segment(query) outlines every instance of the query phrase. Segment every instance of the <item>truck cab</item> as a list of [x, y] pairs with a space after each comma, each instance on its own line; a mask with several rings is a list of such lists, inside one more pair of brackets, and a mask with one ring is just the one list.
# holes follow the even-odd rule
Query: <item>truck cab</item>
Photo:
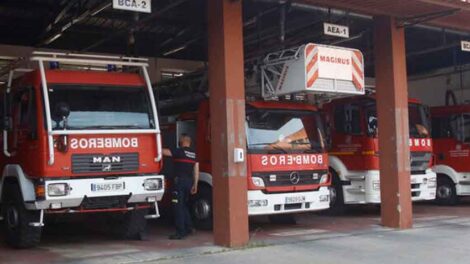
[[[246, 103], [246, 117], [245, 122], [247, 141], [247, 152], [248, 212], [250, 216], [257, 215], [273, 215], [322, 210], [329, 208], [329, 192], [330, 178], [328, 172], [328, 160], [325, 147], [323, 125], [319, 112], [315, 107], [302, 103], [258, 101]], [[189, 134], [195, 141], [195, 149], [201, 172], [200, 176], [199, 191], [192, 201], [192, 213], [197, 227], [207, 229], [212, 227], [212, 193], [211, 148], [212, 140], [210, 136], [211, 125], [208, 100], [204, 100], [199, 105], [197, 112], [185, 113], [178, 116], [173, 124], [162, 125], [164, 137], [172, 140], [166, 143], [168, 147], [176, 145], [176, 140], [181, 133]], [[176, 135], [169, 137], [166, 133]]]
[[[21, 75], [17, 76], [15, 70], [10, 71], [7, 85], [3, 89], [3, 136], [0, 140], [3, 152], [0, 158], [2, 173], [0, 180], [0, 202], [7, 243], [18, 248], [32, 247], [39, 243], [46, 217], [50, 214], [104, 213], [120, 218], [114, 222], [125, 238], [136, 238], [144, 232], [146, 219], [158, 217], [158, 201], [162, 198], [164, 190], [164, 177], [159, 174], [161, 167], [161, 148], [159, 127], [153, 94], [146, 76], [146, 62], [137, 59], [99, 56], [38, 53], [30, 57], [31, 63], [37, 63], [40, 67], [21, 71]], [[143, 74], [114, 71], [106, 71], [108, 64], [137, 67]], [[76, 70], [76, 64], [92, 66], [101, 70]]]
[[[366, 95], [347, 98], [343, 98], [334, 100], [323, 107], [328, 128], [330, 172], [333, 174], [331, 207], [333, 211], [342, 211], [345, 204], [357, 204], [380, 203], [379, 151], [378, 138], [378, 126], [376, 101], [374, 97]], [[412, 201], [427, 200], [434, 200], [436, 191], [436, 174], [431, 170], [432, 156], [432, 141], [430, 137], [428, 119], [425, 108], [417, 100], [409, 99], [409, 133], [411, 181]]]
[[434, 146], [435, 164], [433, 168], [437, 175], [437, 186], [436, 201], [441, 204], [448, 205], [454, 205], [458, 203], [459, 197], [470, 195], [470, 105], [462, 104], [458, 105], [431, 107], [432, 125], [433, 130], [432, 133]]

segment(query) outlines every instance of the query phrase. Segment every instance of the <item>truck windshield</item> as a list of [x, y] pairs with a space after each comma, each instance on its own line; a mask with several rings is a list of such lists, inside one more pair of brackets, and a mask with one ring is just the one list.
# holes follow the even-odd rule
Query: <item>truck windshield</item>
[[419, 104], [414, 103], [410, 103], [408, 108], [409, 114], [409, 127], [410, 137], [413, 138], [421, 138], [430, 137], [429, 126], [429, 121], [428, 116], [426, 113], [425, 107]]
[[64, 129], [64, 123], [63, 119], [57, 111], [57, 107], [65, 105], [70, 109], [70, 113], [67, 119], [66, 129], [74, 130], [83, 129], [145, 129], [154, 128], [153, 117], [151, 113], [147, 90], [143, 87], [106, 86], [86, 85], [49, 85], [49, 91], [50, 109], [53, 122], [52, 126], [54, 130], [60, 130]]
[[323, 127], [321, 121], [320, 114], [311, 111], [252, 109], [247, 108], [246, 125], [248, 149], [250, 152], [289, 153], [306, 153], [310, 152], [315, 153], [323, 152], [325, 147]]
[[[409, 136], [412, 138], [424, 138], [430, 136], [429, 129], [429, 121], [425, 109], [422, 105], [414, 103], [409, 103]], [[377, 112], [375, 103], [368, 105], [365, 109], [367, 127], [367, 131], [370, 136], [376, 136], [378, 129], [377, 116]]]

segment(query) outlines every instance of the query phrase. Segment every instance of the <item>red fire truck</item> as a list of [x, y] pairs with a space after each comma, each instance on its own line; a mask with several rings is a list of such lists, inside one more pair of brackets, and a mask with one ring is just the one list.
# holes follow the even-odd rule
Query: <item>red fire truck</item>
[[[116, 219], [117, 229], [126, 238], [137, 238], [144, 231], [146, 218], [158, 218], [158, 202], [162, 197], [164, 190], [164, 178], [159, 174], [162, 156], [160, 134], [155, 102], [147, 71], [147, 63], [144, 59], [96, 55], [35, 52], [27, 61], [34, 69], [10, 68], [7, 84], [3, 92], [2, 124], [3, 136], [0, 141], [3, 151], [0, 161], [2, 172], [0, 180], [0, 200], [7, 244], [20, 248], [35, 246], [40, 242], [41, 232], [46, 217], [51, 214], [96, 213], [107, 213]], [[144, 75], [117, 71], [121, 68], [139, 71]], [[23, 63], [12, 62], [16, 66]]]
[[441, 204], [450, 205], [458, 204], [459, 196], [466, 196], [470, 195], [470, 165], [469, 161], [470, 153], [470, 105], [461, 104], [459, 105], [452, 105], [436, 107], [431, 108], [435, 162], [434, 170], [437, 174], [437, 184], [436, 201]]
[[[327, 130], [330, 146], [329, 157], [330, 171], [332, 173], [331, 206], [331, 212], [341, 212], [346, 204], [380, 203], [380, 193], [378, 132], [376, 101], [373, 96], [366, 95], [334, 100], [323, 107], [327, 121]], [[413, 201], [435, 199], [436, 189], [436, 174], [431, 170], [432, 158], [432, 142], [429, 132], [428, 116], [425, 108], [417, 100], [409, 99], [409, 128], [410, 132], [409, 139], [411, 162], [411, 189]]]
[[[327, 157], [325, 146], [322, 122], [319, 113], [315, 107], [302, 103], [253, 101], [246, 104], [247, 161], [248, 201], [248, 209], [249, 215], [269, 215], [321, 210], [329, 207], [329, 181]], [[162, 130], [167, 146], [175, 146], [178, 135], [185, 133], [195, 139], [195, 149], [201, 172], [200, 177], [199, 191], [192, 201], [192, 211], [196, 226], [205, 229], [212, 228], [212, 190], [210, 121], [208, 100], [203, 100], [196, 111], [182, 114], [177, 117], [174, 123], [162, 124]]]

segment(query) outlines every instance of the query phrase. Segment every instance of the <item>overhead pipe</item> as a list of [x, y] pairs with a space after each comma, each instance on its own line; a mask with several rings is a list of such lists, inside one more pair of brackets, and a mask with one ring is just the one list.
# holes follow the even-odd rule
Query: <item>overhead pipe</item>
[[[327, 13], [330, 12], [335, 15], [344, 15], [348, 14], [353, 17], [370, 20], [374, 17], [370, 15], [361, 14], [353, 12], [344, 11], [339, 9], [321, 7], [305, 4], [299, 3], [295, 3], [291, 3], [291, 7], [299, 10], [310, 11], [318, 11]], [[413, 25], [412, 27], [420, 28], [435, 31], [442, 31], [442, 27], [431, 26], [427, 25], [423, 25], [417, 24], [419, 25]], [[467, 37], [469, 37], [470, 33], [462, 31], [450, 29], [445, 29], [444, 27], [446, 33], [449, 33]], [[289, 2], [285, 0], [254, 0], [252, 1], [259, 2], [272, 3], [283, 4]]]

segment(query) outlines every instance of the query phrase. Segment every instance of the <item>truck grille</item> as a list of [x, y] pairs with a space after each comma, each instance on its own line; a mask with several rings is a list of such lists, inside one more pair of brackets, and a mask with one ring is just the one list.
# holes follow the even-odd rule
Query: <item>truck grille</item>
[[125, 172], [138, 170], [139, 166], [139, 153], [114, 153], [109, 155], [99, 154], [72, 154], [72, 173], [85, 173], [120, 172]]
[[130, 196], [127, 195], [123, 196], [118, 196], [96, 197], [85, 197], [81, 204], [81, 208], [90, 210], [91, 209], [101, 209], [118, 208], [122, 208], [126, 207], [129, 197]]
[[[321, 175], [328, 173], [327, 171], [299, 171], [297, 172], [286, 172], [260, 173], [253, 173], [253, 177], [257, 177], [262, 178], [266, 187], [294, 186], [303, 185], [310, 185], [319, 184]], [[297, 183], [297, 180], [291, 181], [291, 173], [297, 173], [299, 178]], [[316, 173], [318, 177], [314, 179], [313, 174]], [[275, 177], [270, 176], [272, 175], [275, 176]]]
[[411, 159], [410, 164], [412, 173], [413, 172], [424, 172], [427, 168], [428, 170], [429, 165], [432, 155], [431, 153], [423, 152], [411, 152], [410, 155]]

